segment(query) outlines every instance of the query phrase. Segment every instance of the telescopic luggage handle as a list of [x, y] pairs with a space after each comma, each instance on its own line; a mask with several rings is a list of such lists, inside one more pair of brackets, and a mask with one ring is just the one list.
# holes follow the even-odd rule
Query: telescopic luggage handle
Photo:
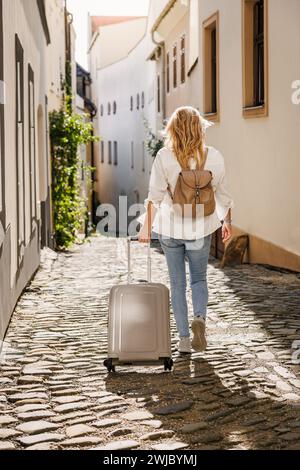
[[[130, 284], [132, 279], [131, 274], [131, 242], [136, 242], [138, 241], [138, 237], [129, 237], [131, 236], [127, 237], [127, 252], [128, 258], [127, 256], [128, 266], [128, 284]], [[147, 245], [147, 282], [150, 283], [151, 281], [151, 240]]]

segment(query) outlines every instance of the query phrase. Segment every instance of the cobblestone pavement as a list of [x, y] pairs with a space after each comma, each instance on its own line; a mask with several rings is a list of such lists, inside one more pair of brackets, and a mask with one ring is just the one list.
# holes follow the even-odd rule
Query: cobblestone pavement
[[[300, 373], [292, 358], [294, 342], [300, 339], [300, 277], [291, 273], [283, 273], [257, 266], [244, 266], [220, 270], [214, 260], [209, 267], [210, 299], [208, 321], [208, 350], [204, 353], [196, 353], [189, 357], [181, 357], [174, 351], [175, 366], [173, 373], [164, 373], [162, 366], [117, 368], [117, 373], [108, 375], [101, 363], [106, 356], [106, 331], [109, 288], [114, 284], [126, 281], [126, 241], [97, 237], [69, 253], [57, 255], [47, 252], [39, 272], [18, 303], [4, 345], [0, 367], [0, 449], [130, 449], [300, 449]], [[164, 256], [153, 249], [153, 280], [168, 283]], [[134, 278], [145, 278], [145, 246], [136, 245]], [[175, 348], [176, 338], [172, 317], [172, 343]]]

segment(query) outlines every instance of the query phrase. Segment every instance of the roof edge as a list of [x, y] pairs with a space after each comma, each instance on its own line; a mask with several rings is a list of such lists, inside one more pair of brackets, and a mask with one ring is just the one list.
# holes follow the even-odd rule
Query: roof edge
[[44, 32], [47, 44], [48, 46], [51, 42], [51, 40], [49, 28], [46, 13], [45, 4], [45, 0], [37, 0], [37, 4], [39, 11], [40, 16], [42, 25]]
[[177, 1], [178, 0], [169, 0], [168, 4], [165, 7], [155, 22], [151, 30], [153, 33], [156, 31], [163, 20], [168, 14], [169, 12], [173, 7]]

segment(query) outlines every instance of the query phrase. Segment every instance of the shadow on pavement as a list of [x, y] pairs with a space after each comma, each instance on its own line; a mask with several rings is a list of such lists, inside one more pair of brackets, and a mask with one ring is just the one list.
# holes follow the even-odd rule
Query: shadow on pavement
[[[152, 442], [148, 440], [144, 442], [149, 446], [161, 443], [178, 441], [188, 444], [188, 449], [300, 449], [300, 432], [299, 409], [295, 405], [283, 403], [269, 397], [263, 391], [259, 397], [257, 390], [264, 387], [263, 379], [252, 377], [252, 383], [248, 378], [236, 377], [234, 384], [231, 377], [227, 380], [221, 379], [216, 370], [207, 360], [199, 355], [191, 357], [176, 356], [174, 363], [174, 370], [170, 373], [164, 373], [161, 368], [144, 368], [138, 372], [134, 372], [134, 365], [131, 369], [119, 367], [115, 374], [108, 374], [105, 380], [107, 391], [125, 398], [135, 399], [135, 409], [146, 410], [153, 414], [153, 419], [163, 422], [159, 431], [174, 430], [174, 436], [166, 438], [162, 435], [159, 441]], [[146, 427], [138, 421], [128, 422], [128, 428], [141, 428], [140, 434], [159, 430]], [[183, 426], [199, 422], [199, 429], [189, 433], [183, 433]], [[180, 404], [190, 408], [167, 414], [169, 409], [159, 409]], [[234, 358], [227, 354], [223, 361], [230, 363]]]

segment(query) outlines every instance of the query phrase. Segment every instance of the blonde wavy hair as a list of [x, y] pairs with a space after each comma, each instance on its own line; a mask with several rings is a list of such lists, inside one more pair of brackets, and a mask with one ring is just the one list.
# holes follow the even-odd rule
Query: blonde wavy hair
[[165, 145], [171, 149], [175, 155], [179, 163], [183, 169], [188, 169], [190, 159], [193, 158], [196, 163], [198, 169], [205, 162], [205, 131], [211, 124], [202, 117], [198, 110], [190, 106], [178, 107], [170, 118], [165, 130]]

